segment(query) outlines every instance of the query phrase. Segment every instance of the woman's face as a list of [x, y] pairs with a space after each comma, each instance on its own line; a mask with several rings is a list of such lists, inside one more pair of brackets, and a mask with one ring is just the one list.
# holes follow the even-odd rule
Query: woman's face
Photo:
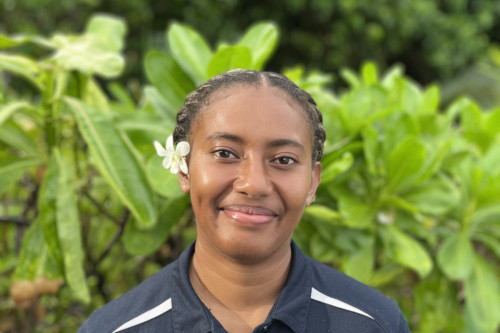
[[179, 174], [179, 181], [184, 192], [190, 192], [192, 205], [197, 219], [197, 241], [205, 247], [215, 249], [232, 260], [243, 262], [258, 262], [288, 248], [292, 234], [302, 215], [304, 209], [312, 200], [320, 180], [321, 165], [317, 162], [312, 163], [312, 131], [301, 106], [277, 87], [255, 87], [246, 84], [216, 92], [207, 108], [201, 110], [194, 122], [190, 137], [191, 151], [189, 161], [189, 176]]

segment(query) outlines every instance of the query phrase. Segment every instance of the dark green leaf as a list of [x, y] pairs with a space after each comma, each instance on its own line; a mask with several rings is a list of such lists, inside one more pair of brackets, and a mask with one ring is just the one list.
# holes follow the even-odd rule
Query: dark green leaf
[[188, 195], [168, 200], [158, 220], [158, 222], [152, 229], [143, 231], [137, 228], [134, 223], [127, 223], [125, 229], [122, 239], [126, 250], [133, 255], [149, 255], [156, 251], [166, 240], [172, 229], [183, 215], [190, 202]]
[[119, 133], [115, 128], [111, 120], [99, 114], [95, 111], [77, 100], [65, 97], [65, 101], [75, 115], [78, 123], [79, 129], [89, 147], [93, 159], [101, 174], [132, 213], [137, 220], [139, 228], [144, 229], [150, 228], [155, 225], [157, 217], [155, 202], [155, 197], [143, 171], [139, 164], [135, 158], [121, 138]]

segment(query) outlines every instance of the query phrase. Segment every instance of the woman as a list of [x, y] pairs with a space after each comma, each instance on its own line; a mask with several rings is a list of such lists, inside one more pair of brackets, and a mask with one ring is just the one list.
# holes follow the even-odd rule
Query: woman
[[394, 302], [370, 288], [304, 255], [291, 239], [306, 206], [311, 204], [320, 181], [321, 161], [325, 136], [321, 115], [311, 96], [280, 74], [243, 70], [233, 70], [214, 77], [190, 94], [178, 114], [173, 138], [177, 145], [179, 154], [172, 154], [156, 144], [160, 155], [167, 156], [165, 166], [177, 171], [181, 189], [190, 196], [197, 223], [197, 240], [179, 258], [132, 290], [94, 313], [82, 327], [79, 332], [371, 332], [409, 332], [406, 322]]

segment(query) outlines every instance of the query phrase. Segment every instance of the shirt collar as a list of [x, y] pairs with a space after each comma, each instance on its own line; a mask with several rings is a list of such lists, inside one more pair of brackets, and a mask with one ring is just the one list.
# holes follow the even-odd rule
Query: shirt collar
[[271, 320], [278, 320], [282, 322], [292, 329], [296, 333], [304, 332], [306, 325], [306, 318], [309, 307], [312, 284], [312, 273], [307, 258], [293, 241], [291, 245], [292, 253], [292, 260], [289, 275], [286, 283], [270, 313]]
[[[179, 332], [219, 332], [221, 327], [198, 297], [191, 285], [189, 275], [190, 260], [194, 252], [194, 243], [192, 243], [180, 256], [175, 262], [170, 281], [172, 293], [172, 308], [174, 331]], [[291, 245], [292, 253], [292, 260], [287, 281], [272, 309], [266, 322], [270, 320], [279, 320], [292, 329], [296, 333], [305, 331], [307, 313], [309, 308], [312, 283], [312, 274], [306, 257], [293, 241]]]

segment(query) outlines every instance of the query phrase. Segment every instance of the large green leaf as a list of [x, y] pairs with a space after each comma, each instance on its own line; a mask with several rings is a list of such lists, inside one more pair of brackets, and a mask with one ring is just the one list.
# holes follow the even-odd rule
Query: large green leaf
[[452, 181], [444, 177], [440, 177], [420, 184], [414, 187], [407, 193], [402, 196], [407, 201], [417, 206], [420, 212], [437, 215], [442, 215], [448, 212], [459, 204], [459, 192]]
[[345, 152], [341, 157], [341, 158], [333, 161], [324, 166], [321, 173], [321, 179], [323, 185], [329, 182], [334, 180], [337, 176], [346, 171], [353, 165], [354, 161], [354, 156], [349, 152]]
[[41, 224], [35, 221], [29, 228], [23, 238], [21, 250], [17, 266], [14, 275], [14, 280], [35, 280], [40, 265], [41, 257], [45, 251], [47, 251], [44, 241], [44, 236]]
[[32, 158], [27, 159], [11, 157], [12, 158], [3, 158], [0, 162], [0, 195], [12, 184], [18, 180], [28, 171], [41, 163], [40, 159]]
[[390, 225], [381, 230], [381, 234], [385, 243], [385, 245], [391, 254], [394, 260], [403, 266], [411, 269], [415, 271], [423, 278], [431, 272], [433, 265], [431, 258], [425, 248], [418, 242], [395, 226], [394, 225]]
[[195, 89], [195, 87], [191, 80], [170, 55], [156, 51], [151, 51], [146, 56], [144, 63], [146, 74], [148, 78], [158, 91], [165, 99], [170, 113], [175, 115], [182, 106], [188, 93]]
[[267, 60], [271, 55], [277, 46], [279, 35], [278, 29], [274, 23], [262, 22], [252, 25], [247, 31], [238, 44], [246, 46], [251, 50], [252, 62], [252, 69], [261, 70]]
[[40, 157], [42, 153], [38, 144], [29, 134], [29, 133], [18, 126], [12, 122], [8, 122], [0, 127], [0, 141], [6, 144], [11, 147], [21, 151], [24, 156], [31, 157]]
[[391, 192], [396, 192], [404, 186], [410, 183], [424, 163], [426, 155], [426, 150], [424, 145], [418, 138], [412, 137], [407, 137], [391, 152], [387, 159], [386, 166], [387, 164], [387, 189]]
[[469, 315], [474, 324], [481, 329], [481, 332], [497, 332], [500, 324], [500, 298], [500, 282], [498, 278], [498, 274], [497, 269], [489, 264], [482, 258], [476, 256], [473, 272], [465, 283], [466, 308]]
[[122, 238], [126, 251], [133, 255], [150, 255], [160, 247], [165, 241], [170, 233], [171, 230], [183, 215], [190, 201], [188, 196], [184, 196], [176, 198], [169, 199], [159, 217], [158, 222], [151, 230], [140, 230], [132, 223], [127, 223]]
[[32, 106], [28, 103], [23, 101], [16, 101], [0, 107], [0, 126], [13, 114], [17, 111], [27, 108], [29, 108]]
[[211, 50], [204, 38], [196, 31], [189, 26], [177, 23], [173, 23], [167, 31], [167, 41], [171, 52], [176, 61], [184, 71], [189, 75], [196, 85], [199, 85], [208, 79], [207, 71], [209, 63], [213, 55]]
[[57, 149], [52, 152], [57, 162], [57, 177], [56, 208], [57, 234], [64, 263], [65, 278], [72, 293], [76, 298], [85, 303], [90, 303], [90, 295], [86, 280], [84, 268], [84, 257], [76, 197], [74, 190], [70, 182], [72, 177], [69, 172], [70, 169]]
[[64, 171], [59, 170], [59, 165], [56, 154], [52, 154], [43, 179], [38, 197], [38, 209], [39, 213], [38, 220], [42, 227], [44, 234], [45, 242], [47, 245], [48, 249], [56, 261], [61, 270], [64, 271], [64, 266], [65, 264], [59, 241], [57, 216], [58, 212], [57, 200], [59, 191], [58, 192], [59, 173]]
[[468, 277], [471, 273], [474, 266], [475, 253], [471, 243], [466, 234], [460, 233], [462, 234], [451, 234], [445, 239], [438, 252], [437, 257], [437, 261], [441, 269], [445, 274], [448, 277], [453, 280], [462, 280]]
[[41, 72], [41, 69], [38, 63], [31, 59], [30, 58], [18, 55], [12, 55], [0, 53], [0, 70], [5, 70], [17, 75], [19, 75], [27, 79], [31, 82], [38, 88], [41, 90], [42, 86], [39, 81], [39, 76]]
[[156, 200], [143, 171], [134, 157], [121, 138], [112, 121], [79, 101], [71, 98], [63, 99], [76, 116], [79, 129], [90, 149], [94, 162], [102, 175], [124, 203], [130, 210], [138, 222], [138, 228], [143, 229], [150, 228], [155, 225], [157, 217]]
[[252, 64], [251, 54], [249, 48], [245, 46], [232, 46], [228, 47], [219, 49], [213, 57], [209, 64], [208, 69], [208, 76], [211, 77], [220, 74], [229, 70], [238, 68], [245, 69], [250, 69]]

